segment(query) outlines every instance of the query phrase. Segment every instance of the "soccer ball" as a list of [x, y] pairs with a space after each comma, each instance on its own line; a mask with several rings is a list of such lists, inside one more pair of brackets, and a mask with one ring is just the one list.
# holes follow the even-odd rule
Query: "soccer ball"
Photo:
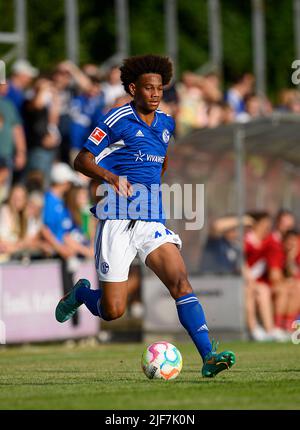
[[173, 345], [165, 341], [158, 341], [148, 346], [144, 353], [143, 352], [141, 363], [143, 371], [149, 379], [166, 379], [164, 380], [174, 379], [178, 376], [182, 368], [182, 357], [180, 351]]

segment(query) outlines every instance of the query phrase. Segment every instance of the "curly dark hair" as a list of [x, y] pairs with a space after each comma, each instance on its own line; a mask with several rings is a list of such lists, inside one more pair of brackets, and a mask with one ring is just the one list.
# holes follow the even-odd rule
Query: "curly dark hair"
[[172, 77], [173, 70], [173, 66], [171, 61], [169, 57], [149, 54], [150, 55], [136, 56], [130, 57], [123, 60], [123, 64], [120, 68], [121, 74], [121, 80], [126, 92], [130, 94], [129, 85], [130, 83], [134, 83], [138, 80], [139, 76], [148, 73], [152, 73], [161, 75], [163, 85], [167, 85], [170, 81]]

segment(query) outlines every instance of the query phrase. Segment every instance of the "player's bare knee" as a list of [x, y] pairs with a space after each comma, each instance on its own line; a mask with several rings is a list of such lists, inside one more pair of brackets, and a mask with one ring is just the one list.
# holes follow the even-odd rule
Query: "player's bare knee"
[[106, 321], [111, 321], [119, 318], [124, 314], [125, 308], [122, 306], [121, 306], [115, 305], [117, 306], [112, 306], [105, 310], [105, 315], [104, 317]]

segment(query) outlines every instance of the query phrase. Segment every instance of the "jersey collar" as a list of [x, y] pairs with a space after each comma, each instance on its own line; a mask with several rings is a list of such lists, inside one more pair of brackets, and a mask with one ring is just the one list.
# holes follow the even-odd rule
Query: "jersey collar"
[[144, 121], [141, 119], [136, 110], [133, 104], [133, 102], [130, 102], [130, 105], [132, 109], [134, 115], [137, 120], [137, 121], [142, 123], [146, 126], [152, 128], [156, 126], [158, 121], [158, 115], [156, 111], [156, 109], [154, 113], [154, 118], [150, 126]]

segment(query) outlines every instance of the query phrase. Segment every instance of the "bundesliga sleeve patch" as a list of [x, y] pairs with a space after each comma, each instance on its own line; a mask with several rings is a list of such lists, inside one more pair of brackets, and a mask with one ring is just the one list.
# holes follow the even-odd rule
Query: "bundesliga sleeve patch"
[[92, 141], [94, 144], [99, 145], [103, 139], [104, 139], [107, 134], [101, 129], [98, 127], [96, 127], [91, 134], [88, 139]]

